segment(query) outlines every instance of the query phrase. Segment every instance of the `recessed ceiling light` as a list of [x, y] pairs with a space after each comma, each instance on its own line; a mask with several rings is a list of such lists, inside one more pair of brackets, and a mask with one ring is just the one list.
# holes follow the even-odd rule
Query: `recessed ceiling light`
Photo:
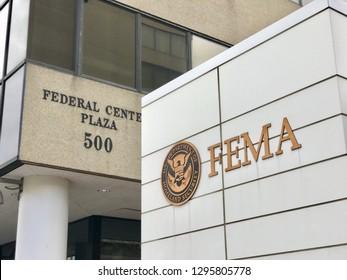
[[97, 191], [101, 193], [105, 193], [110, 192], [110, 189], [98, 189]]

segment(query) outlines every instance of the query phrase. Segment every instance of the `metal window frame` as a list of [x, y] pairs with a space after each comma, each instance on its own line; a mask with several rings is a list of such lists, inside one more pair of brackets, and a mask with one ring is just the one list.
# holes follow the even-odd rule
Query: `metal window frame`
[[74, 69], [73, 69], [76, 74], [76, 75], [81, 76], [82, 72], [82, 66], [83, 44], [83, 33], [84, 11], [84, 0], [76, 0], [76, 7], [75, 14], [76, 18], [75, 31], [75, 36], [74, 57]]
[[157, 21], [162, 24], [167, 25], [172, 28], [176, 28], [180, 31], [185, 33], [186, 41], [186, 71], [192, 70], [192, 35], [195, 35], [226, 47], [231, 47], [232, 45], [217, 39], [187, 28], [180, 25], [161, 18], [114, 0], [100, 0], [100, 1], [111, 4], [126, 11], [135, 14], [135, 45], [136, 43], [135, 52], [135, 88], [113, 82], [90, 76], [83, 73], [82, 65], [83, 57], [83, 35], [84, 13], [84, 6], [85, 0], [76, 0], [77, 5], [76, 10], [77, 18], [75, 35], [76, 33], [75, 48], [75, 74], [79, 76], [102, 82], [126, 89], [135, 91], [141, 94], [146, 94], [148, 93], [143, 91], [142, 82], [142, 18], [146, 17], [152, 20]]
[[303, 6], [302, 0], [289, 0], [292, 2], [298, 5]]
[[6, 74], [7, 70], [7, 64], [9, 47], [10, 29], [11, 25], [12, 13], [12, 4], [13, 0], [7, 0], [9, 1], [5, 1], [1, 7], [1, 11], [8, 3], [8, 11], [7, 26], [6, 31], [5, 46], [4, 53], [3, 68], [3, 72], [2, 77], [0, 77], [1, 84], [0, 95], [0, 137], [1, 139], [2, 126], [3, 116], [4, 96], [5, 91], [4, 86], [6, 79], [7, 79], [13, 74], [11, 73]]
[[139, 93], [143, 93], [142, 86], [142, 16], [140, 13], [136, 13], [135, 18], [136, 21], [135, 26], [135, 45], [136, 43], [135, 50], [135, 85], [136, 89]]
[[[135, 87], [131, 87], [117, 83], [90, 76], [83, 73], [82, 64], [83, 66], [83, 42], [84, 8], [85, 0], [76, 0], [75, 23], [75, 43], [73, 52], [74, 58], [74, 68], [72, 71], [51, 65], [49, 66], [60, 71], [66, 71], [75, 75], [98, 81], [104, 82], [115, 86], [145, 94], [142, 87], [142, 52], [141, 48], [142, 44], [142, 19], [145, 17], [176, 29], [186, 34], [186, 57], [187, 61], [186, 66], [186, 71], [192, 69], [192, 54], [191, 39], [193, 34], [219, 44], [229, 47], [231, 45], [201, 33], [189, 29], [164, 19], [145, 12], [114, 0], [100, 0], [100, 1], [111, 4], [126, 11], [135, 14], [135, 74]], [[1, 9], [6, 5], [9, 4], [8, 21], [4, 59], [4, 72], [3, 77], [0, 77], [1, 83], [2, 83], [17, 70], [15, 69], [6, 75], [10, 32], [12, 9], [12, 4], [13, 0], [7, 0], [2, 4]], [[0, 128], [1, 130], [3, 100], [4, 96], [1, 93], [0, 104]], [[26, 60], [36, 64], [48, 66], [42, 62], [26, 58]], [[23, 65], [19, 65], [20, 68]]]

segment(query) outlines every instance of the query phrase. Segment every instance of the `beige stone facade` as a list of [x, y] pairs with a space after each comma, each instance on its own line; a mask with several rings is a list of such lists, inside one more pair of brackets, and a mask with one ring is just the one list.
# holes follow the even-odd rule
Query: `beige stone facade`
[[141, 122], [140, 95], [120, 88], [38, 66], [31, 64], [27, 64], [22, 133], [19, 160], [30, 163], [55, 167], [79, 170], [117, 177], [140, 180], [140, 144]]

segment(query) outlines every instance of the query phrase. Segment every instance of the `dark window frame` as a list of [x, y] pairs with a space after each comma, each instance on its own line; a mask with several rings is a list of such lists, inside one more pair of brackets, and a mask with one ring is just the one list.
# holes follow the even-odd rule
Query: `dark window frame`
[[83, 45], [83, 32], [84, 10], [84, 2], [88, 2], [88, 0], [76, 0], [77, 7], [76, 12], [80, 20], [76, 25], [76, 35], [75, 68], [75, 73], [79, 76], [102, 82], [122, 88], [140, 93], [141, 94], [147, 94], [148, 92], [143, 90], [142, 81], [142, 59], [141, 55], [142, 41], [142, 26], [143, 22], [141, 18], [145, 17], [158, 22], [158, 23], [163, 24], [176, 29], [186, 34], [186, 52], [187, 66], [186, 71], [192, 70], [192, 50], [191, 41], [192, 35], [198, 36], [227, 48], [232, 46], [232, 45], [222, 41], [192, 30], [169, 21], [145, 12], [114, 0], [97, 0], [100, 1], [109, 3], [127, 11], [135, 14], [135, 42], [136, 46], [135, 53], [135, 87], [131, 87], [118, 83], [98, 78], [85, 74], [82, 69]]
[[[63, 68], [40, 61], [33, 58], [28, 58], [28, 53], [26, 58], [18, 68], [20, 68], [24, 63], [29, 62], [44, 66], [49, 68], [94, 80], [102, 82], [136, 92], [146, 94], [142, 89], [141, 58], [142, 36], [142, 18], [145, 17], [178, 30], [186, 34], [186, 45], [187, 71], [192, 69], [191, 53], [192, 49], [191, 44], [191, 39], [192, 35], [195, 35], [226, 47], [230, 47], [230, 44], [206, 35], [153, 15], [114, 0], [97, 0], [99, 1], [111, 4], [121, 9], [135, 14], [135, 42], [136, 46], [135, 53], [135, 86], [131, 87], [121, 84], [91, 76], [84, 73], [82, 69], [83, 55], [83, 33], [84, 11], [84, 4], [89, 0], [75, 0], [76, 7], [75, 12], [76, 19], [75, 22], [75, 34], [73, 54], [74, 65], [73, 66], [73, 70]], [[7, 4], [9, 4], [8, 30], [7, 34], [4, 65], [4, 77], [0, 77], [0, 84], [9, 76], [10, 76], [17, 70], [15, 69], [6, 74], [6, 67], [8, 55], [8, 48], [10, 32], [12, 8], [12, 4], [13, 0], [6, 0], [1, 7], [2, 8]], [[32, 15], [30, 12], [29, 21]], [[1, 113], [0, 115], [0, 122], [1, 120]]]

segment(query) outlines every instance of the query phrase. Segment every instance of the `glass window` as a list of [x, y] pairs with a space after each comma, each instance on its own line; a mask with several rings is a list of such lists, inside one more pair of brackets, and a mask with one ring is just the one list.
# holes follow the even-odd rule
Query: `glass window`
[[195, 67], [220, 53], [226, 50], [227, 48], [228, 47], [222, 45], [206, 39], [195, 35], [192, 35], [192, 67]]
[[106, 2], [95, 0], [88, 0], [84, 6], [83, 49], [83, 57], [82, 72], [88, 75], [135, 88], [135, 14], [115, 6]]
[[69, 224], [68, 237], [68, 242], [67, 259], [85, 260], [90, 259], [140, 259], [141, 255], [141, 221], [98, 216], [91, 216]]
[[1, 167], [11, 161], [18, 156], [19, 143], [20, 127], [21, 123], [22, 101], [23, 92], [24, 72], [24, 67], [22, 67], [5, 82], [4, 100], [3, 113], [2, 123], [0, 137], [0, 167]]
[[130, 241], [110, 240], [102, 239], [101, 242], [101, 246], [100, 259], [103, 260], [140, 260], [141, 258], [141, 244], [140, 242]]
[[0, 80], [1, 80], [3, 76], [3, 72], [4, 60], [5, 50], [7, 30], [8, 10], [8, 5], [9, 7], [8, 3], [0, 12]]
[[101, 223], [101, 239], [115, 240], [132, 241], [140, 241], [141, 239], [140, 221], [135, 220], [119, 219], [113, 218], [103, 217]]
[[10, 35], [9, 48], [8, 62], [7, 67], [7, 73], [8, 73], [21, 62], [26, 58], [26, 52], [28, 29], [29, 9], [30, 1], [26, 0], [13, 0]]
[[[2, 108], [3, 98], [3, 83], [0, 78], [0, 146], [1, 144], [1, 134], [2, 120], [3, 106]], [[0, 161], [0, 167], [1, 165], [1, 160]], [[0, 148], [0, 153], [1, 151], [1, 146]], [[1, 159], [1, 155], [0, 158]]]
[[0, 246], [1, 256], [1, 260], [14, 260], [15, 258], [15, 242], [9, 242], [11, 243], [4, 244]]
[[172, 35], [172, 43], [171, 41], [172, 47], [172, 55], [181, 58], [185, 58], [186, 56], [186, 37], [184, 36], [176, 35]]
[[[141, 30], [136, 30], [137, 24], [136, 13], [114, 5], [111, 1], [93, 0], [84, 1], [84, 11], [82, 47], [82, 73], [91, 77], [113, 82], [133, 88], [137, 87], [142, 92], [150, 92], [186, 72], [192, 66], [194, 67], [226, 49], [226, 47], [214, 42], [192, 35], [192, 41], [188, 42], [188, 32], [145, 16], [141, 16]], [[140, 53], [137, 52], [137, 39], [136, 34], [140, 34], [141, 40]]]
[[155, 30], [155, 47], [157, 51], [162, 52], [168, 54], [170, 54], [170, 33], [159, 30]]
[[122, 219], [118, 219], [103, 217], [101, 224], [101, 238], [100, 259], [109, 259], [117, 260], [125, 259], [130, 260], [141, 259], [141, 242], [140, 244], [141, 236], [141, 230], [140, 221]]
[[75, 10], [76, 4], [74, 0], [31, 0], [30, 25], [28, 43], [28, 57], [35, 60], [67, 69], [73, 70], [74, 66], [74, 55], [75, 21]]
[[76, 260], [90, 259], [91, 252], [91, 246], [89, 243], [89, 219], [83, 219], [69, 224], [68, 229], [68, 235], [67, 258], [69, 259], [78, 259]]
[[148, 26], [144, 25], [143, 24], [142, 31], [142, 46], [145, 47], [154, 49], [155, 48], [155, 44], [154, 29]]
[[141, 65], [142, 69], [142, 90], [148, 92], [157, 88], [182, 74], [187, 71], [187, 60], [186, 33], [183, 31], [144, 17], [142, 24], [142, 61]]
[[290, 1], [302, 6], [302, 0], [290, 0]]

